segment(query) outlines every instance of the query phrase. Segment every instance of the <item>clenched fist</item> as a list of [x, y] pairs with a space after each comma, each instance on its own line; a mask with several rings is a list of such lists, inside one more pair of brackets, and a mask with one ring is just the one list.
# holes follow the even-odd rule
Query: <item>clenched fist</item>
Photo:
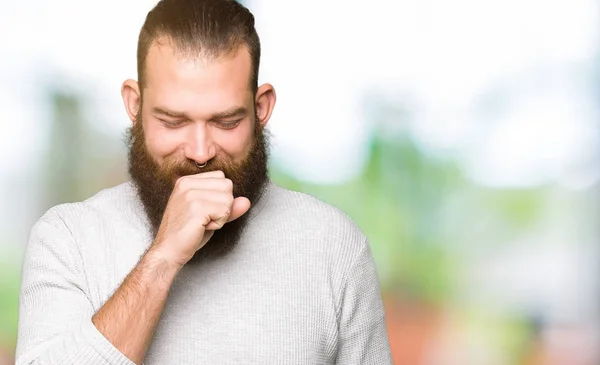
[[250, 207], [250, 201], [244, 197], [233, 198], [233, 182], [226, 178], [222, 171], [213, 171], [179, 178], [170, 197], [156, 237], [152, 245], [152, 249], [158, 249], [171, 263], [181, 266], [185, 265], [192, 257], [200, 249], [209, 241], [215, 230], [220, 229], [225, 224], [238, 218], [247, 212]]

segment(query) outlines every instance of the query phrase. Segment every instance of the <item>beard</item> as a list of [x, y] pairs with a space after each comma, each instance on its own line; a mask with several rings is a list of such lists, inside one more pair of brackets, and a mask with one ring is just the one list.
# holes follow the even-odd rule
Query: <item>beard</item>
[[[152, 230], [152, 238], [156, 236], [177, 178], [189, 175], [219, 170], [223, 171], [224, 175], [233, 182], [233, 197], [247, 197], [252, 204], [250, 210], [260, 198], [268, 179], [267, 163], [268, 157], [268, 136], [255, 115], [254, 121], [254, 132], [252, 146], [244, 160], [237, 163], [220, 155], [208, 161], [204, 168], [199, 169], [193, 160], [186, 159], [182, 161], [171, 156], [165, 159], [163, 163], [159, 165], [150, 154], [146, 146], [141, 113], [139, 113], [136, 122], [127, 132], [129, 172], [143, 206]], [[239, 218], [226, 224], [220, 229], [215, 231], [210, 240], [196, 253], [191, 261], [207, 257], [220, 257], [230, 252], [240, 240], [243, 230], [246, 225], [249, 211]]]

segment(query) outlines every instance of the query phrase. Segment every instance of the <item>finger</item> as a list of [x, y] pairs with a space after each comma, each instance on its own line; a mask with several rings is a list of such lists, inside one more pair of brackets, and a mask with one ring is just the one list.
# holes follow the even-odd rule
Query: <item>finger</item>
[[223, 191], [233, 191], [233, 182], [229, 179], [225, 178], [223, 173], [219, 171], [215, 171], [213, 175], [205, 176], [201, 177], [197, 175], [190, 175], [179, 178], [175, 184], [175, 188], [177, 191], [181, 191], [193, 189], [204, 189], [209, 190], [211, 189]]
[[210, 221], [205, 227], [206, 230], [216, 230], [222, 228], [224, 224], [232, 221], [239, 218], [248, 211], [251, 205], [250, 201], [244, 197], [239, 197], [234, 200], [230, 213], [223, 223], [223, 217], [218, 218], [220, 219]]
[[187, 177], [195, 179], [206, 178], [224, 178], [225, 176], [224, 172], [220, 170], [214, 170], [216, 171], [212, 171], [195, 174], [191, 175], [187, 175]]
[[185, 181], [180, 184], [180, 189], [187, 190], [200, 190], [210, 192], [223, 192], [228, 193], [231, 195], [233, 191], [233, 182], [229, 179], [225, 178], [221, 178], [209, 177], [210, 178], [190, 179]]
[[218, 229], [222, 228], [222, 225], [220, 225], [217, 223], [212, 221], [204, 227], [207, 232], [212, 231], [218, 230]]
[[250, 200], [244, 197], [239, 197], [234, 200], [230, 213], [227, 217], [226, 221], [224, 222], [220, 219], [213, 221], [209, 222], [205, 227], [206, 230], [214, 230], [222, 228], [224, 224], [232, 221], [239, 218], [249, 210], [251, 206]]
[[233, 204], [234, 198], [231, 192], [211, 190], [195, 189], [189, 189], [182, 192], [180, 196], [181, 202], [186, 205], [194, 205], [196, 209], [202, 209], [200, 213], [204, 214], [209, 213], [216, 208], [224, 206], [230, 210]]
[[227, 204], [216, 203], [210, 202], [205, 202], [204, 206], [208, 215], [206, 221], [208, 222], [205, 226], [205, 230], [214, 230], [222, 228], [224, 224], [228, 222], [229, 217], [231, 213], [231, 206]]
[[213, 171], [196, 174], [182, 176], [177, 179], [176, 182], [175, 186], [180, 186], [180, 185], [188, 183], [190, 181], [199, 180], [197, 179], [214, 178], [224, 178], [225, 176], [223, 172], [224, 171], [217, 170]]
[[202, 240], [201, 244], [197, 250], [197, 251], [201, 249], [210, 239], [214, 234], [214, 230], [210, 230], [206, 229], [204, 234]]
[[227, 222], [230, 222], [236, 219], [237, 219], [243, 215], [250, 209], [251, 205], [251, 203], [249, 199], [245, 197], [238, 197], [234, 199], [230, 214], [229, 215]]
[[190, 196], [197, 200], [202, 202], [213, 203], [226, 206], [231, 209], [234, 199], [233, 194], [229, 191], [207, 190], [193, 189], [189, 190]]

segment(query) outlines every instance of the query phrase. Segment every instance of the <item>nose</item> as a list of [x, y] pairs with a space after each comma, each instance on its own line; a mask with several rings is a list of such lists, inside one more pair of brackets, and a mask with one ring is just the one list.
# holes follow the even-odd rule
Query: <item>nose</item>
[[193, 127], [195, 128], [190, 128], [190, 133], [187, 137], [187, 142], [185, 145], [185, 154], [188, 159], [193, 160], [200, 165], [204, 164], [210, 160], [215, 156], [216, 150], [206, 125], [198, 124]]

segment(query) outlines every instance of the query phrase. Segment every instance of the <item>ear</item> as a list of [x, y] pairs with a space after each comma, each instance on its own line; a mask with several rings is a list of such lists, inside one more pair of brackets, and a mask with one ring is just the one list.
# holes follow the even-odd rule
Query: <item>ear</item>
[[135, 124], [137, 119], [137, 114], [142, 112], [140, 111], [141, 104], [141, 95], [138, 83], [134, 80], [128, 79], [123, 83], [121, 91], [122, 96], [126, 111], [131, 121]]
[[274, 87], [270, 84], [262, 84], [257, 90], [255, 104], [256, 102], [256, 109], [257, 113], [258, 121], [263, 127], [267, 124], [272, 114], [276, 101], [276, 95]]

